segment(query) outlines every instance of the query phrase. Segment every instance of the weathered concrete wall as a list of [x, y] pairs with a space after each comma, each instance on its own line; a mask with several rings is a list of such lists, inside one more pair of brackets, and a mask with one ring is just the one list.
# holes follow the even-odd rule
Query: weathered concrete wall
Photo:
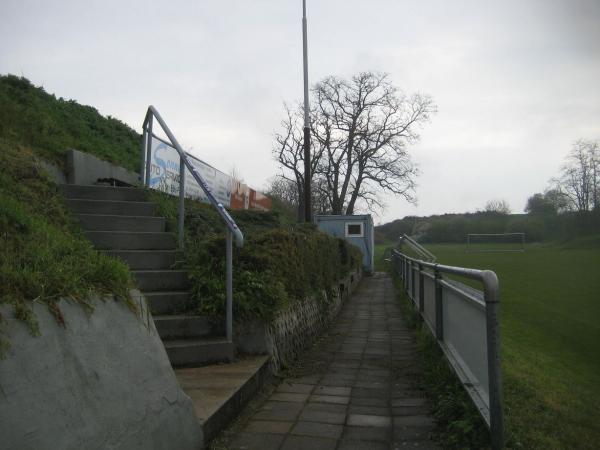
[[44, 160], [41, 158], [37, 158], [37, 160], [40, 165], [47, 173], [52, 181], [53, 181], [57, 184], [67, 184], [67, 178], [63, 171], [59, 167], [54, 164]]
[[135, 173], [86, 153], [75, 150], [69, 150], [67, 153], [67, 164], [68, 184], [89, 185], [95, 184], [100, 179], [113, 179], [131, 185], [135, 185], [139, 184], [139, 174]]
[[34, 311], [40, 325], [41, 336], [33, 337], [22, 322], [14, 318], [10, 307], [2, 304], [0, 311], [5, 321], [2, 327], [11, 341], [11, 348], [6, 358], [0, 361], [0, 448], [8, 450], [131, 449], [201, 449], [202, 438], [192, 402], [180, 389], [160, 339], [146, 308], [139, 317], [123, 303], [110, 299], [94, 301], [95, 309], [90, 315], [79, 305], [61, 300], [60, 307], [66, 320], [66, 328], [62, 327], [43, 305], [34, 304]]
[[303, 349], [313, 341], [338, 314], [344, 301], [354, 292], [362, 276], [362, 270], [358, 270], [351, 273], [334, 287], [335, 294], [329, 303], [324, 303], [322, 299], [310, 298], [293, 304], [286, 310], [279, 313], [272, 323], [268, 324], [263, 321], [257, 320], [235, 326], [235, 339], [237, 348], [242, 352], [251, 353], [267, 353], [272, 356], [271, 361], [272, 370], [277, 373], [284, 364], [296, 358]]

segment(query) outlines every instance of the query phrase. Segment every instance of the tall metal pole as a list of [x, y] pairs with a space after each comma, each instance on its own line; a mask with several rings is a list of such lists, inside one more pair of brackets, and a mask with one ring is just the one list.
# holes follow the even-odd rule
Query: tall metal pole
[[307, 44], [307, 31], [306, 8], [306, 0], [303, 0], [303, 16], [302, 20], [303, 38], [303, 67], [304, 89], [304, 201], [305, 211], [304, 218], [307, 223], [312, 221], [311, 192], [311, 175], [310, 134], [309, 111], [308, 84], [308, 67]]

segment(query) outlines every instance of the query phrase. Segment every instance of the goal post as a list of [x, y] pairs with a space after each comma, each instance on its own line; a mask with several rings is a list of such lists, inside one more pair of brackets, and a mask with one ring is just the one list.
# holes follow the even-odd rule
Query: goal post
[[489, 252], [525, 252], [525, 232], [513, 232], [511, 233], [471, 233], [467, 234], [467, 244], [466, 253]]

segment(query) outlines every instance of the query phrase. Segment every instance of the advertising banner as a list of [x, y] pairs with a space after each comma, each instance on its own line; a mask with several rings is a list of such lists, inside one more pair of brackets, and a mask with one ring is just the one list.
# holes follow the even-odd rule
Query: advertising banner
[[[233, 209], [256, 209], [267, 211], [271, 209], [271, 200], [267, 197], [200, 160], [188, 154], [188, 159], [204, 180], [217, 201], [226, 207]], [[152, 138], [149, 187], [175, 196], [179, 196], [180, 180], [179, 174], [180, 158], [176, 149], [160, 140]], [[186, 166], [185, 171], [185, 196], [205, 202], [209, 200]]]

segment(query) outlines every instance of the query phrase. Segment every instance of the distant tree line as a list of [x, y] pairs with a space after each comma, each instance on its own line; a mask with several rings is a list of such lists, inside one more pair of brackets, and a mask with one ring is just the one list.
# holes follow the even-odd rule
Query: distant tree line
[[561, 240], [594, 233], [600, 233], [600, 214], [590, 214], [583, 217], [579, 213], [571, 212], [551, 215], [529, 214], [512, 214], [508, 215], [488, 212], [478, 212], [474, 213], [437, 215], [425, 217], [409, 216], [375, 227], [375, 238], [378, 243], [389, 242], [394, 242], [403, 234], [415, 237], [421, 242], [430, 243], [464, 243], [468, 233], [494, 233], [525, 232], [527, 242], [536, 242]]
[[598, 142], [580, 139], [575, 142], [560, 170], [560, 174], [550, 180], [550, 187], [543, 193], [536, 193], [527, 200], [526, 211], [533, 214], [554, 214], [566, 212], [573, 212], [586, 213], [600, 210], [600, 146]]
[[422, 242], [440, 243], [444, 242], [453, 243], [465, 242], [468, 233], [492, 233], [525, 232], [527, 242], [534, 242], [569, 239], [574, 237], [600, 233], [600, 146], [598, 142], [578, 140], [574, 144], [564, 163], [561, 167], [559, 176], [551, 179], [549, 187], [542, 193], [536, 193], [529, 197], [525, 206], [525, 214], [510, 214], [510, 207], [505, 200], [489, 200], [482, 210], [474, 213], [437, 215], [426, 217], [418, 217], [410, 216], [376, 227], [376, 241], [381, 242], [393, 242], [404, 233], [417, 238]]

